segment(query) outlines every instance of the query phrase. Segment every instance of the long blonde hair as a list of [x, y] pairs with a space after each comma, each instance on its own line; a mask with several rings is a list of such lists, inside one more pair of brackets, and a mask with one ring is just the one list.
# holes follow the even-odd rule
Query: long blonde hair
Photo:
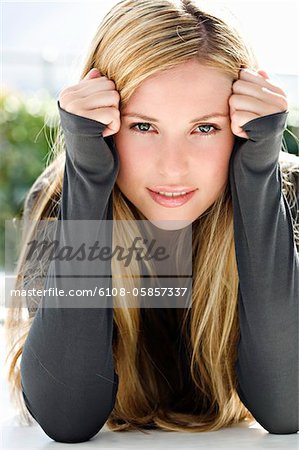
[[[193, 267], [192, 290], [192, 307], [171, 309], [166, 314], [184, 341], [189, 363], [189, 386], [184, 385], [185, 376], [169, 333], [153, 309], [143, 315], [141, 308], [114, 308], [114, 326], [117, 331], [113, 346], [115, 368], [120, 380], [115, 405], [106, 425], [113, 431], [152, 428], [177, 431], [211, 431], [245, 420], [254, 422], [253, 416], [241, 402], [237, 393], [235, 367], [239, 334], [238, 307], [238, 275], [235, 254], [231, 194], [227, 183], [226, 189], [210, 208], [192, 224], [192, 255]], [[217, 17], [200, 9], [195, 1], [141, 0], [123, 0], [116, 4], [103, 19], [93, 38], [80, 79], [84, 77], [92, 67], [97, 67], [102, 74], [113, 80], [121, 98], [120, 105], [121, 109], [143, 80], [159, 71], [166, 70], [194, 58], [203, 64], [219, 69], [237, 80], [240, 67], [258, 68], [251, 49], [234, 27]], [[35, 227], [28, 222], [49, 218], [56, 219], [61, 195], [65, 158], [63, 131], [59, 126], [49, 165], [34, 184], [26, 197], [24, 208], [24, 218], [27, 225], [24, 230], [23, 246], [31, 239]], [[8, 376], [11, 391], [27, 422], [32, 421], [20, 396], [21, 386], [19, 359], [37, 308], [38, 303], [29, 308], [30, 316], [25, 318], [20, 306], [10, 307], [5, 322], [6, 333], [10, 349], [6, 359], [10, 362]], [[115, 183], [113, 190], [113, 219], [128, 220], [144, 219], [141, 213], [127, 202]], [[173, 375], [166, 376], [157, 365], [158, 351], [151, 336], [156, 335], [162, 338], [168, 353], [163, 356], [174, 364]], [[27, 271], [24, 258], [20, 256], [16, 289], [24, 285]], [[40, 267], [30, 268], [30, 281], [36, 280]], [[126, 236], [113, 231], [113, 238], [116, 243], [125, 240]], [[113, 278], [113, 286], [124, 285], [124, 279]], [[175, 410], [170, 406], [174, 395], [179, 400]], [[129, 278], [125, 281], [130, 286], [136, 282]], [[112, 276], [116, 267], [112, 266]]]

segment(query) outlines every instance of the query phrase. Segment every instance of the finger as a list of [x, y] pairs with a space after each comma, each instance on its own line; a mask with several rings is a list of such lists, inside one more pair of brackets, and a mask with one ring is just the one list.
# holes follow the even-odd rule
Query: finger
[[273, 91], [268, 88], [263, 86], [259, 84], [253, 83], [250, 81], [245, 81], [240, 79], [235, 81], [232, 87], [233, 94], [241, 94], [251, 96], [266, 102], [275, 103], [279, 97], [283, 100], [286, 100], [286, 97], [279, 93]]
[[97, 92], [92, 94], [86, 97], [81, 98], [75, 98], [72, 102], [71, 97], [68, 106], [71, 104], [75, 104], [78, 111], [88, 111], [104, 107], [110, 107], [115, 106], [117, 109], [120, 97], [117, 91], [103, 91]]
[[115, 90], [115, 85], [113, 81], [105, 77], [99, 77], [101, 78], [89, 79], [81, 80], [79, 84], [70, 86], [64, 89], [60, 94], [60, 98], [65, 96], [69, 96], [74, 94], [74, 92], [81, 97], [86, 97], [96, 92], [103, 91], [111, 91]]
[[281, 106], [276, 98], [276, 103], [272, 103], [269, 101], [266, 102], [256, 98], [246, 95], [233, 94], [229, 99], [229, 105], [238, 111], [248, 111], [256, 114], [260, 116], [276, 113], [278, 109], [283, 110], [285, 109], [285, 103], [280, 97], [279, 99], [281, 102]]
[[102, 108], [98, 109], [90, 110], [87, 112], [85, 112], [85, 117], [95, 120], [107, 126], [107, 121], [111, 120], [110, 119], [109, 110], [111, 108]]
[[98, 77], [101, 75], [99, 70], [97, 68], [93, 68], [84, 76], [83, 80]]
[[241, 129], [239, 130], [241, 131], [239, 131], [234, 132], [233, 130], [233, 134], [242, 138], [249, 139], [249, 138], [246, 132]]
[[102, 133], [103, 137], [106, 137], [110, 135], [114, 134], [118, 132], [120, 128], [120, 117], [119, 110], [115, 108], [107, 107], [103, 107], [101, 108], [88, 111], [88, 117], [101, 123], [107, 126]]
[[78, 86], [77, 84], [75, 87], [72, 86], [65, 90], [62, 96], [65, 95], [74, 93], [74, 91], [76, 91], [76, 95], [80, 95], [80, 97], [84, 98], [101, 91], [114, 91], [115, 89], [115, 85], [113, 81], [102, 77], [103, 78], [97, 79], [95, 79], [86, 83], [82, 83]]
[[241, 127], [246, 123], [257, 118], [259, 116], [255, 114], [247, 111], [234, 111], [231, 116], [231, 127], [232, 131], [236, 136], [243, 137], [248, 139], [248, 135], [247, 134]]
[[285, 92], [269, 78], [267, 79], [265, 78], [257, 72], [253, 71], [249, 69], [241, 69], [239, 73], [239, 79], [246, 81], [252, 82], [267, 88], [279, 94], [286, 96]]
[[257, 73], [264, 77], [266, 79], [270, 79], [269, 75], [264, 71], [263, 70], [259, 70], [258, 72], [257, 70]]
[[247, 111], [235, 111], [232, 116], [232, 117], [231, 121], [232, 125], [241, 127], [242, 126], [246, 123], [259, 117], [257, 114]]
[[87, 73], [84, 78], [80, 80], [77, 86], [77, 88], [79, 88], [80, 89], [82, 85], [89, 85], [92, 83], [96, 83], [99, 79], [101, 82], [105, 81], [109, 81], [109, 82], [111, 85], [111, 87], [113, 82], [113, 87], [115, 90], [115, 86], [114, 82], [105, 76], [103, 75], [96, 69], [97, 70], [93, 70]]
[[68, 88], [63, 89], [63, 94], [61, 94], [61, 96], [73, 91], [77, 91], [81, 89], [82, 85], [84, 85], [86, 81], [97, 77], [98, 78], [100, 74], [99, 70], [95, 68], [92, 68], [77, 84], [66, 87]]

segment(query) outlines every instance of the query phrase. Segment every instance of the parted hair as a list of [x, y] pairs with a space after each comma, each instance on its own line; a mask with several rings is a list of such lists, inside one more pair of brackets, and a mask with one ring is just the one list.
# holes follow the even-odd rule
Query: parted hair
[[[173, 339], [161, 317], [154, 309], [142, 310], [138, 308], [115, 308], [113, 312], [115, 335], [113, 342], [113, 355], [119, 382], [115, 405], [107, 421], [107, 426], [114, 431], [156, 428], [171, 431], [212, 431], [244, 420], [254, 423], [254, 417], [240, 400], [237, 389], [236, 366], [238, 342], [240, 337], [238, 309], [238, 274], [235, 254], [231, 192], [228, 184], [217, 200], [192, 224], [192, 299], [190, 307], [165, 310], [163, 314], [184, 342], [187, 354], [189, 379], [188, 386], [184, 384], [185, 377]], [[148, 76], [194, 59], [207, 66], [219, 69], [236, 80], [241, 67], [259, 68], [252, 50], [238, 30], [222, 18], [207, 11], [197, 1], [143, 0], [123, 0], [116, 4], [101, 21], [91, 42], [81, 75], [80, 80], [94, 67], [114, 82], [119, 93], [121, 110], [135, 90]], [[24, 223], [23, 246], [31, 239], [35, 229], [35, 220], [56, 220], [60, 205], [65, 159], [65, 143], [62, 129], [59, 123], [56, 139], [51, 148], [51, 159], [26, 196], [23, 212]], [[8, 377], [11, 393], [27, 422], [32, 421], [21, 396], [21, 379], [19, 363], [26, 338], [38, 307], [38, 302], [30, 301], [26, 318], [20, 306], [9, 307], [5, 323], [6, 336], [8, 345], [7, 360], [9, 366]], [[112, 191], [113, 220], [144, 220], [143, 215], [127, 200], [115, 183]], [[296, 181], [298, 186], [298, 162], [294, 157], [282, 169], [284, 193], [297, 212], [295, 189]], [[17, 288], [34, 284], [41, 273], [47, 273], [46, 263], [28, 268], [22, 251], [18, 263]], [[129, 276], [128, 280], [112, 278], [113, 287], [126, 287], [129, 292], [137, 281]], [[167, 359], [174, 368], [166, 376], [159, 364], [159, 358]], [[114, 243], [126, 241], [126, 236], [113, 231]], [[112, 264], [112, 274], [117, 269], [115, 260]], [[297, 223], [294, 215], [294, 225], [298, 239]], [[163, 355], [159, 349], [159, 342], [163, 342]], [[173, 408], [174, 397], [178, 401]]]

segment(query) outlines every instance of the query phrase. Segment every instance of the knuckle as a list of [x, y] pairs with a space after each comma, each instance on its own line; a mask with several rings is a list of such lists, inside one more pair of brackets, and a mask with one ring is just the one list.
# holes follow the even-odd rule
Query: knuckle
[[65, 109], [66, 111], [78, 114], [80, 114], [78, 103], [78, 99], [72, 99], [72, 101], [68, 102], [69, 103], [65, 105]]
[[68, 94], [69, 93], [65, 90], [62, 90], [59, 94], [58, 99], [59, 97], [60, 102], [64, 96]]
[[120, 112], [118, 108], [113, 108], [112, 111], [113, 116], [116, 122], [117, 120], [117, 122], [120, 121]]
[[228, 101], [230, 106], [234, 106], [235, 104], [235, 97], [236, 96], [232, 95], [229, 97], [229, 101]]
[[112, 80], [108, 79], [107, 80], [107, 85], [109, 89], [110, 87], [113, 91], [115, 88], [115, 84]]
[[283, 110], [287, 110], [289, 107], [287, 100], [282, 99], [281, 104], [282, 111]]
[[243, 81], [239, 79], [235, 81], [233, 87], [238, 89], [238, 88], [242, 87], [243, 83]]
[[65, 95], [60, 94], [58, 97], [58, 100], [60, 104], [61, 108], [65, 109]]
[[286, 97], [278, 94], [277, 96], [276, 94], [276, 99], [278, 107], [283, 110], [287, 109], [288, 107], [288, 101]]
[[120, 121], [117, 121], [115, 127], [115, 131], [116, 133], [120, 130], [121, 126], [121, 125]]
[[69, 86], [65, 88], [61, 91], [61, 93], [62, 95], [67, 94], [73, 92], [74, 88], [74, 86]]
[[62, 94], [69, 92], [69, 89], [71, 88], [67, 87], [65, 88], [60, 91], [60, 95], [64, 95]]
[[286, 94], [281, 87], [277, 84], [271, 81], [270, 83], [268, 80], [266, 80], [267, 82], [268, 87], [273, 89], [275, 92], [284, 96], [286, 96]]
[[120, 100], [120, 96], [117, 90], [114, 90], [113, 93], [114, 97], [117, 102]]
[[288, 105], [288, 99], [286, 95], [282, 95], [281, 97], [281, 101], [283, 105]]
[[72, 88], [66, 88], [59, 93], [59, 97], [58, 98], [61, 105], [61, 107], [63, 103], [64, 105], [67, 98], [67, 102], [68, 101], [73, 98], [73, 96], [74, 92], [70, 89]]
[[236, 123], [233, 123], [232, 121], [231, 125], [231, 129], [234, 134], [238, 133], [239, 132], [239, 128]]

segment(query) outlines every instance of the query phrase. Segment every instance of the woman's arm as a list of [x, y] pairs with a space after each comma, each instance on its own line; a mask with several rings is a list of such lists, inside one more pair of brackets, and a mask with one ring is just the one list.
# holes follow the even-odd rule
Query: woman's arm
[[298, 349], [299, 309], [299, 259], [295, 244], [290, 209], [282, 191], [282, 181], [278, 161], [287, 115], [286, 111], [271, 114], [251, 120], [241, 127], [247, 134], [248, 140], [237, 138], [230, 162], [230, 182], [233, 206], [235, 245], [240, 284], [239, 298], [240, 337], [236, 368], [239, 398], [262, 426], [271, 433], [280, 434], [296, 433], [299, 429], [298, 421], [299, 399], [298, 387], [299, 383]]
[[[64, 442], [82, 442], [91, 438], [102, 428], [114, 406], [118, 383], [118, 377], [114, 370], [112, 350], [113, 322], [113, 309], [103, 304], [100, 308], [60, 307], [63, 297], [52, 297], [45, 295], [42, 299], [25, 343], [21, 360], [21, 375], [23, 396], [29, 411], [49, 437], [57, 441]], [[118, 170], [118, 157], [111, 137], [103, 138], [102, 133], [106, 125], [98, 121], [70, 113], [61, 108], [58, 101], [58, 105], [66, 146], [66, 158], [61, 203], [59, 214], [60, 230], [59, 246], [69, 245], [76, 238], [68, 233], [67, 220], [112, 220], [112, 198], [111, 194]], [[54, 259], [50, 264], [46, 279], [45, 288], [61, 286], [61, 279], [56, 279], [57, 264]], [[99, 280], [92, 281], [85, 277], [80, 282], [80, 288], [92, 288], [93, 284], [99, 284]], [[68, 262], [68, 273], [78, 273], [73, 259]], [[101, 279], [101, 284], [111, 288], [111, 278]], [[106, 302], [108, 306], [108, 301], [101, 296], [101, 301]]]

